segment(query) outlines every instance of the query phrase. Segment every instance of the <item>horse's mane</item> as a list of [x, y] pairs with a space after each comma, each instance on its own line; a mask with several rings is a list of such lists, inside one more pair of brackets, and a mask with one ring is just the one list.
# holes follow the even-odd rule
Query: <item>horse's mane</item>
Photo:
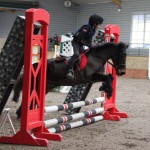
[[112, 48], [114, 48], [114, 46], [118, 45], [114, 43], [105, 43], [101, 45], [98, 45], [92, 48], [91, 51], [92, 49], [96, 51], [100, 51]]

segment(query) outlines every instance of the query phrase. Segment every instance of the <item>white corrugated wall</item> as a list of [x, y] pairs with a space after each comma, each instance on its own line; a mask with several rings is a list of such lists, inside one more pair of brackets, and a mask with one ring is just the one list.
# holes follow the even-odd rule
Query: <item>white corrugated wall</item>
[[[39, 0], [40, 4], [40, 8], [42, 8], [48, 11], [51, 15], [51, 20], [49, 30], [49, 36], [53, 36], [56, 32], [59, 35], [64, 34], [66, 33], [75, 31], [76, 29], [77, 18], [76, 13], [77, 8], [75, 6], [69, 7], [71, 8], [66, 8], [64, 5], [64, 1], [56, 0]], [[17, 15], [25, 15], [25, 10], [17, 10], [16, 13], [2, 12], [0, 12], [0, 36], [1, 38], [5, 38], [8, 36], [9, 32], [10, 31], [14, 21]]]

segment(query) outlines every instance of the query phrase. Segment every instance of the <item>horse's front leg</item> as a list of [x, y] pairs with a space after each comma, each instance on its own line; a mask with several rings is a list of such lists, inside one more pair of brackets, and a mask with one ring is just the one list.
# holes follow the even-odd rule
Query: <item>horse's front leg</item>
[[103, 82], [102, 85], [101, 87], [100, 85], [99, 91], [105, 91], [103, 92], [107, 93], [107, 98], [109, 99], [112, 95], [113, 90], [112, 86], [113, 76], [110, 74], [106, 75], [95, 73], [97, 74], [94, 74], [92, 78], [94, 80], [92, 81], [99, 82]]

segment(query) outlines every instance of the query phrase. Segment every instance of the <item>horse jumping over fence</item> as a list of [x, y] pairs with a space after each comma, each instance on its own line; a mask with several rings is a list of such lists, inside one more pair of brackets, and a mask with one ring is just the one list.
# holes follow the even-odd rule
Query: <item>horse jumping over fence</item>
[[[75, 73], [75, 77], [74, 79], [70, 79], [66, 78], [67, 65], [62, 60], [52, 59], [48, 59], [47, 62], [47, 70], [46, 89], [46, 93], [50, 92], [54, 87], [61, 86], [74, 86], [74, 85], [90, 83], [103, 82], [103, 84], [99, 89], [99, 90], [103, 90], [106, 94], [109, 99], [112, 95], [112, 83], [113, 77], [109, 74], [104, 74], [104, 66], [106, 62], [110, 59], [112, 62], [113, 67], [115, 67], [116, 73], [118, 76], [122, 75], [126, 73], [126, 50], [129, 46], [122, 42], [117, 44], [113, 43], [106, 43], [102, 45], [94, 47], [84, 54], [85, 55], [87, 59], [87, 63], [85, 67], [81, 70], [78, 67], [81, 60], [82, 59], [78, 60], [78, 64], [74, 67]], [[18, 101], [23, 84], [23, 75], [24, 74], [20, 75], [14, 87], [14, 90], [13, 101], [17, 102]], [[21, 106], [17, 111], [18, 118], [20, 116], [21, 112]], [[33, 63], [33, 68], [36, 69], [38, 68], [38, 63], [34, 64]]]

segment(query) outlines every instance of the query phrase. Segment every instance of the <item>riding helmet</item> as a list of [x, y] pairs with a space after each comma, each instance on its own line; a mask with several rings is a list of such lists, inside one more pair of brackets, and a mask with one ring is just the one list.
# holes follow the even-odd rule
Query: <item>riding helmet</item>
[[96, 14], [95, 14], [91, 16], [90, 15], [89, 21], [89, 25], [92, 26], [102, 24], [104, 19], [100, 16]]

